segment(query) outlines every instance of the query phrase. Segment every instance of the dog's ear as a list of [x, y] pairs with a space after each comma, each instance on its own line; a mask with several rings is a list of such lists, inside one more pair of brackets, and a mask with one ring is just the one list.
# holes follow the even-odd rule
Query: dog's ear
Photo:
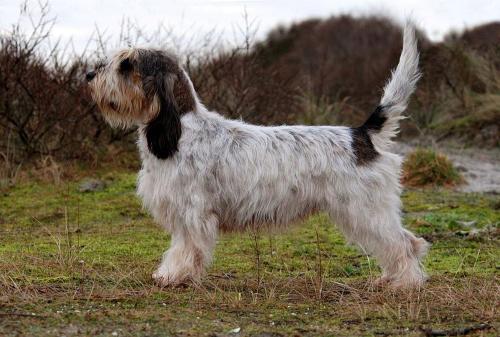
[[178, 150], [178, 144], [182, 133], [179, 108], [175, 100], [173, 93], [174, 84], [177, 76], [171, 73], [166, 74], [161, 72], [154, 75], [148, 80], [143, 82], [145, 92], [151, 97], [153, 93], [158, 102], [159, 106], [158, 113], [146, 126], [145, 133], [149, 150], [159, 159], [166, 159], [175, 154]]
[[[165, 159], [173, 155], [178, 149], [178, 143], [181, 136], [181, 126], [180, 119], [182, 115], [195, 109], [195, 97], [191, 90], [190, 82], [175, 58], [162, 51], [154, 50], [140, 50], [138, 53], [138, 70], [142, 79], [143, 89], [146, 97], [155, 107], [155, 114], [153, 119], [146, 125], [145, 131], [149, 150], [157, 157], [161, 159]], [[124, 68], [129, 69], [128, 64], [124, 63]]]
[[179, 107], [174, 97], [174, 87], [177, 77], [175, 65], [165, 54], [160, 51], [152, 50], [139, 50], [136, 55], [137, 57], [138, 71], [142, 79], [143, 90], [146, 98], [151, 103], [151, 111], [152, 115], [144, 130], [148, 147], [152, 154], [161, 159], [166, 159], [170, 157], [178, 151], [178, 143], [181, 136], [181, 128]]

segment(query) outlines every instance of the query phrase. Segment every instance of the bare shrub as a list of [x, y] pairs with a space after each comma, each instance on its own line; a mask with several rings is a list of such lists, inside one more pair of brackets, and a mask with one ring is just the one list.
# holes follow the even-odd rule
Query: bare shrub
[[[479, 44], [480, 48], [474, 43], [469, 43], [467, 37], [470, 32], [465, 32], [464, 37], [452, 35], [442, 43], [428, 47], [422, 54], [422, 71], [424, 75], [417, 91], [415, 108], [416, 112], [412, 111], [412, 120], [422, 129], [437, 135], [438, 139], [442, 139], [453, 136], [473, 140], [477, 143], [492, 146], [498, 146], [500, 139], [500, 111], [498, 103], [498, 98], [500, 91], [500, 49], [493, 45]], [[483, 130], [487, 129], [493, 130], [482, 138]]]
[[242, 52], [237, 48], [230, 51], [221, 53], [215, 58], [207, 58], [200, 61], [197, 66], [189, 69], [195, 86], [204, 103], [210, 108], [218, 111], [232, 118], [242, 118], [251, 122], [269, 124], [295, 120], [299, 108], [298, 96], [290, 81], [279, 77], [276, 69], [271, 68], [267, 69], [262, 66], [258, 57], [254, 54]]
[[[81, 144], [93, 140], [99, 131], [94, 122], [95, 108], [88, 98], [84, 84], [81, 79], [87, 63], [81, 59], [66, 60], [57, 43], [43, 55], [40, 51], [41, 47], [46, 47], [54, 20], [49, 17], [48, 5], [41, 3], [39, 18], [32, 18], [33, 29], [27, 34], [21, 31], [19, 24], [13, 27], [11, 33], [0, 36], [0, 100], [0, 126], [3, 132], [11, 135], [11, 144], [17, 151], [15, 161], [40, 155], [61, 154], [65, 157], [80, 157], [84, 155], [78, 150]], [[3, 137], [0, 141], [1, 151], [6, 151], [7, 145]]]
[[267, 65], [265, 59], [260, 53], [256, 52], [254, 47], [255, 29], [245, 14], [244, 23], [240, 29], [242, 42], [229, 47], [222, 47], [212, 42], [207, 43], [213, 47], [209, 53], [194, 55], [187, 59], [186, 67], [203, 102], [209, 107], [231, 118], [242, 118], [250, 122], [263, 124], [290, 123], [294, 122], [302, 111], [299, 96], [299, 92], [295, 82], [296, 73], [287, 73], [278, 65]]
[[[70, 45], [49, 39], [55, 21], [46, 2], [40, 2], [37, 11], [30, 12], [24, 4], [20, 14], [31, 22], [32, 28], [24, 32], [19, 23], [0, 36], [0, 148], [3, 180], [15, 178], [20, 163], [33, 163], [42, 158], [53, 158], [55, 162], [72, 159], [98, 164], [111, 148], [113, 153], [122, 153], [133, 144], [133, 130], [113, 130], [107, 126], [89, 96], [83, 74], [111, 49], [144, 44], [171, 49], [180, 56], [205, 106], [232, 118], [241, 118], [257, 124], [361, 124], [377, 103], [383, 86], [390, 70], [397, 62], [401, 46], [401, 28], [387, 18], [373, 17], [354, 18], [347, 16], [332, 17], [325, 20], [310, 20], [273, 30], [264, 41], [255, 42], [255, 29], [245, 14], [241, 29], [242, 43], [223, 45], [215, 32], [210, 32], [195, 42], [182, 35], [177, 36], [171, 28], [160, 25], [156, 31], [146, 31], [129, 20], [123, 20], [119, 36], [107, 36], [97, 28], [86, 50], [80, 55], [70, 51]], [[426, 132], [431, 129], [441, 137], [458, 134], [469, 138], [473, 130], [492, 129], [483, 141], [493, 145], [499, 143], [498, 106], [499, 79], [498, 48], [491, 47], [497, 25], [492, 24], [449, 37], [444, 43], [432, 44], [421, 34], [422, 66], [424, 75], [410, 112], [410, 124]], [[471, 43], [476, 35], [481, 37], [481, 44]]]
[[360, 124], [377, 104], [383, 86], [391, 69], [397, 62], [401, 46], [401, 28], [388, 19], [375, 17], [355, 18], [348, 16], [340, 16], [322, 20], [308, 20], [286, 28], [280, 27], [270, 33], [266, 40], [256, 45], [256, 52], [266, 60], [267, 64], [280, 67], [282, 77], [297, 74], [295, 84], [308, 96], [319, 102], [349, 102], [352, 108], [337, 110], [335, 120], [350, 124]]

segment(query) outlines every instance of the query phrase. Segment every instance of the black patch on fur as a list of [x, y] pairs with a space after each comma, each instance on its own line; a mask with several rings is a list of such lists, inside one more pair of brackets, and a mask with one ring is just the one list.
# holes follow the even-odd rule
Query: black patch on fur
[[173, 88], [169, 87], [168, 78], [177, 78], [179, 73], [179, 67], [167, 56], [163, 52], [154, 50], [145, 50], [141, 52], [138, 65], [143, 83], [143, 88], [147, 97], [153, 100], [156, 95], [160, 104], [160, 110], [157, 116], [147, 124], [145, 131], [148, 147], [152, 154], [161, 159], [166, 159], [175, 154], [178, 150], [178, 143], [182, 133], [179, 108], [172, 92]]
[[[149, 150], [159, 159], [166, 159], [175, 154], [178, 150], [178, 143], [182, 132], [180, 119], [182, 115], [195, 110], [196, 104], [194, 96], [192, 94], [189, 81], [178, 63], [177, 59], [160, 50], [140, 49], [136, 60], [130, 61], [132, 68], [136, 68], [142, 79], [143, 89], [146, 97], [151, 100], [158, 99], [160, 104], [160, 110], [157, 116], [148, 123], [144, 131], [146, 136]], [[127, 69], [128, 65], [126, 63], [123, 68]]]
[[123, 74], [129, 73], [129, 72], [133, 70], [133, 64], [129, 58], [126, 58], [120, 62], [119, 68], [119, 72]]
[[375, 133], [381, 130], [387, 118], [383, 112], [384, 110], [382, 106], [378, 106], [370, 116], [366, 122], [360, 127], [352, 128], [352, 145], [354, 153], [356, 157], [356, 165], [361, 166], [368, 164], [376, 159], [379, 155], [372, 142], [370, 137], [370, 133]]
[[356, 157], [356, 163], [359, 167], [367, 164], [371, 162], [377, 158], [379, 154], [374, 147], [369, 135], [366, 129], [362, 127], [352, 128], [351, 137], [352, 135], [352, 145], [355, 157]]
[[147, 124], [145, 131], [148, 147], [152, 154], [161, 159], [166, 159], [175, 154], [178, 150], [178, 143], [181, 136], [181, 126], [180, 117], [176, 110], [175, 106], [170, 101], [166, 101], [160, 97], [160, 110], [157, 116]]
[[[167, 99], [166, 85], [165, 80], [167, 75], [176, 76], [177, 68], [173, 62], [163, 53], [157, 50], [140, 50], [138, 60], [138, 70], [142, 78], [143, 88], [147, 97], [151, 99], [156, 95], [162, 96], [165, 99]], [[167, 93], [171, 95], [173, 93]]]
[[383, 112], [384, 112], [384, 108], [381, 106], [377, 106], [377, 107], [370, 116], [367, 121], [363, 124], [362, 128], [364, 128], [371, 131], [380, 131], [387, 119]]

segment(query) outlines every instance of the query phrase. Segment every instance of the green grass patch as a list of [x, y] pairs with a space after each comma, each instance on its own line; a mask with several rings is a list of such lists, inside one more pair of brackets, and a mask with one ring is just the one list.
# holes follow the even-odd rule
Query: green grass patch
[[[394, 292], [373, 287], [371, 282], [380, 274], [375, 262], [346, 243], [336, 228], [324, 214], [316, 215], [283, 233], [247, 233], [220, 235], [213, 262], [201, 285], [174, 289], [160, 289], [152, 283], [151, 274], [169, 243], [169, 237], [141, 208], [140, 202], [135, 196], [135, 173], [113, 172], [96, 176], [107, 183], [103, 191], [79, 193], [79, 180], [60, 184], [26, 183], [7, 189], [0, 197], [0, 335], [47, 336], [59, 335], [76, 336], [328, 336], [421, 335], [420, 326], [446, 330], [486, 323], [498, 329], [498, 277], [500, 250], [498, 242], [500, 197], [493, 195], [468, 194], [436, 189], [406, 191], [403, 196], [404, 224], [433, 243], [425, 265], [431, 277], [426, 288], [410, 292]], [[485, 329], [477, 334], [495, 336], [495, 329]]]

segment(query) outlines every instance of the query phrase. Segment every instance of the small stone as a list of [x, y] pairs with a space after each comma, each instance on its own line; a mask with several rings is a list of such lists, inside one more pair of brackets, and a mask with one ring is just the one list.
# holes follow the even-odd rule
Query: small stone
[[83, 193], [101, 191], [105, 189], [107, 184], [103, 181], [98, 179], [87, 179], [82, 182], [79, 187], [79, 191]]
[[457, 223], [465, 227], [471, 227], [473, 226], [478, 222], [474, 220], [472, 221], [457, 221]]
[[229, 331], [228, 333], [231, 334], [237, 334], [242, 330], [240, 329], [242, 328], [238, 327], [236, 328], [235, 328]]

